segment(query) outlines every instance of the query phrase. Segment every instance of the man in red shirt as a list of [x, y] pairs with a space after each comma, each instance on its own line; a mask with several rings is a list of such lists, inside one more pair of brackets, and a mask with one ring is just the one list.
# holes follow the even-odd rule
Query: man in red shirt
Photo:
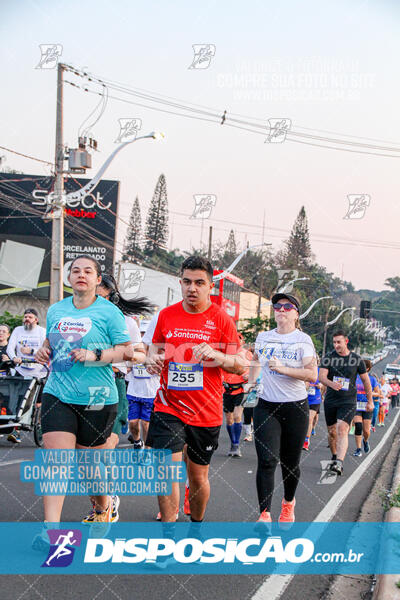
[[[211, 457], [218, 446], [218, 440], [222, 419], [222, 369], [227, 372], [240, 374], [245, 371], [246, 365], [244, 355], [233, 320], [219, 307], [211, 302], [210, 293], [213, 286], [213, 270], [210, 262], [199, 256], [191, 256], [184, 261], [181, 268], [181, 286], [183, 301], [166, 308], [160, 312], [149, 353], [147, 369], [152, 373], [161, 373], [160, 386], [154, 402], [154, 411], [150, 421], [147, 444], [156, 449], [171, 449], [173, 461], [181, 461], [183, 445], [187, 443], [187, 471], [189, 480], [191, 521], [202, 522], [210, 493], [208, 474]], [[171, 496], [158, 496], [162, 522], [175, 521], [179, 502], [179, 483], [173, 483]]]

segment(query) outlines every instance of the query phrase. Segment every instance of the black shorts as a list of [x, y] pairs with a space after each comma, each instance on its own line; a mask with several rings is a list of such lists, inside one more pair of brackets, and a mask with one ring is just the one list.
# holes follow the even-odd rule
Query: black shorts
[[42, 396], [41, 421], [42, 434], [56, 431], [73, 433], [76, 437], [76, 443], [83, 446], [90, 447], [96, 447], [104, 444], [111, 433], [117, 413], [118, 404], [105, 405], [99, 410], [87, 410], [87, 406], [68, 403], [63, 402], [53, 395], [45, 392]]
[[200, 465], [209, 465], [213, 453], [218, 447], [218, 440], [221, 426], [207, 427], [194, 426], [186, 424], [174, 415], [157, 411], [152, 413], [150, 420], [146, 444], [154, 449], [169, 449], [174, 453], [182, 451], [185, 444], [187, 444], [187, 454], [191, 461]]
[[309, 409], [311, 412], [311, 410], [319, 414], [320, 410], [320, 403], [316, 403], [318, 404], [309, 404]]
[[324, 406], [325, 418], [327, 426], [330, 426], [336, 424], [338, 419], [346, 422], [349, 426], [354, 417], [356, 412], [356, 403], [346, 403], [339, 405], [331, 404], [325, 400]]
[[355, 416], [361, 416], [362, 418], [362, 420], [372, 420], [373, 412], [374, 411], [367, 411], [357, 410]]
[[229, 413], [233, 412], [236, 406], [240, 406], [242, 402], [244, 397], [244, 393], [235, 394], [235, 395], [224, 393], [223, 396], [223, 410], [225, 413]]

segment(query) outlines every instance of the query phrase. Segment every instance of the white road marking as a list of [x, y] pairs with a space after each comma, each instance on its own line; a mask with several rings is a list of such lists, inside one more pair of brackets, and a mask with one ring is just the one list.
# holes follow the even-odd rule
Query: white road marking
[[28, 458], [22, 458], [24, 459], [19, 459], [7, 461], [2, 462], [1, 460], [0, 463], [0, 467], [9, 465], [16, 464], [27, 461], [32, 460]]
[[[337, 491], [329, 501], [321, 512], [317, 516], [313, 521], [320, 522], [326, 522], [330, 521], [340, 507], [347, 496], [361, 478], [379, 452], [384, 446], [388, 437], [391, 433], [399, 419], [400, 408], [392, 423], [379, 443], [368, 455], [360, 465]], [[295, 574], [289, 575], [272, 575], [265, 581], [251, 598], [251, 600], [278, 600], [290, 583]]]

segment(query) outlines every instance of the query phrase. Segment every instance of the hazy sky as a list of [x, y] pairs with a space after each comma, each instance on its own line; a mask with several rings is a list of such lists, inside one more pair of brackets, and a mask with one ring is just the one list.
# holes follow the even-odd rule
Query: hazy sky
[[[116, 82], [211, 108], [243, 120], [281, 118], [291, 119], [293, 131], [351, 140], [376, 144], [400, 147], [398, 58], [400, 54], [398, 2], [383, 0], [223, 1], [120, 1], [1, 1], [2, 92], [0, 96], [1, 145], [50, 161], [54, 158], [56, 70], [35, 69], [40, 59], [39, 44], [62, 44], [62, 61]], [[288, 233], [301, 206], [305, 206], [309, 221], [313, 250], [319, 263], [357, 286], [380, 290], [387, 277], [398, 275], [400, 206], [397, 158], [332, 150], [294, 142], [264, 143], [265, 136], [204, 121], [189, 119], [110, 99], [104, 114], [92, 130], [101, 150], [94, 155], [91, 177], [114, 149], [121, 117], [142, 119], [141, 133], [159, 129], [168, 136], [162, 145], [147, 139], [129, 146], [118, 155], [105, 177], [121, 180], [120, 218], [127, 222], [132, 202], [138, 194], [144, 218], [160, 172], [166, 175], [174, 247], [200, 246], [201, 222], [188, 218], [194, 207], [193, 194], [213, 194], [218, 198], [210, 220], [204, 223], [203, 242], [208, 237], [208, 225], [213, 225], [215, 238], [224, 242], [232, 228], [240, 245], [261, 243], [263, 212], [265, 211], [265, 240], [278, 248]], [[79, 127], [96, 105], [99, 97], [65, 85], [65, 142], [76, 148]], [[189, 69], [193, 56], [192, 44], [215, 44], [216, 52], [207, 69]], [[349, 194], [367, 194], [371, 200], [362, 219], [345, 219]], [[29, 173], [48, 173], [48, 167], [0, 150], [6, 157], [5, 165]], [[359, 239], [371, 243], [392, 244], [392, 248], [376, 248], [358, 244]], [[119, 221], [119, 249], [124, 238], [125, 224]], [[110, 95], [137, 102], [136, 98], [111, 91]], [[84, 81], [67, 73], [65, 79], [80, 84]]]

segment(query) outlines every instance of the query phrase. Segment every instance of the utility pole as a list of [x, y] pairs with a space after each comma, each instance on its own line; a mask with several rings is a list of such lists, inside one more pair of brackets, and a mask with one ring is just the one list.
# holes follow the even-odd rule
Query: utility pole
[[209, 233], [208, 250], [208, 260], [211, 261], [212, 253], [212, 226], [209, 226]]
[[[264, 278], [264, 267], [263, 263], [262, 263], [260, 275], [260, 282], [258, 300], [257, 313], [257, 317], [259, 318], [261, 314], [261, 303], [263, 290]], [[265, 211], [264, 209], [263, 216], [262, 237], [262, 244], [264, 244], [265, 226]]]
[[57, 86], [56, 134], [55, 153], [55, 178], [53, 207], [52, 230], [51, 253], [50, 286], [50, 305], [63, 299], [64, 234], [64, 208], [63, 203], [64, 181], [63, 177], [64, 165], [63, 130], [63, 78], [64, 64], [58, 63]]

